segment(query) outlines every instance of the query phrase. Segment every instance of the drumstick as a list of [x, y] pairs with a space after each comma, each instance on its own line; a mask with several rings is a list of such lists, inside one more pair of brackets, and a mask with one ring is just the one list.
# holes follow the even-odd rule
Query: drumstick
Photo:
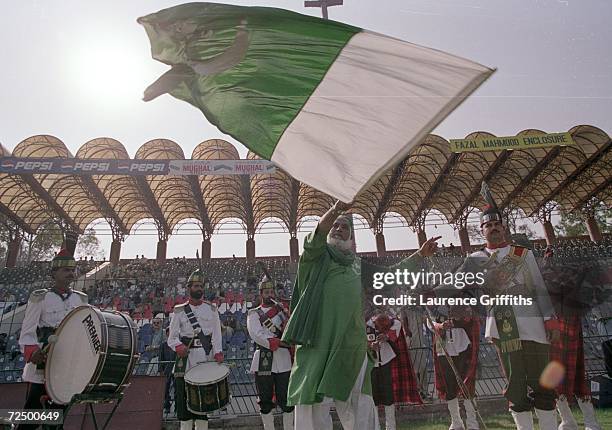
[[42, 350], [42, 353], [46, 354], [48, 351], [51, 345], [57, 342], [59, 339], [57, 335], [50, 335], [47, 340], [47, 346], [46, 344]]

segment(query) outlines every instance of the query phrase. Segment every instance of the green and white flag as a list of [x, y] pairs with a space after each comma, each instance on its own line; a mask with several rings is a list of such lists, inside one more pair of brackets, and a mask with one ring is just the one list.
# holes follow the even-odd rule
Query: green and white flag
[[465, 59], [344, 24], [274, 8], [237, 6], [211, 3], [190, 3], [166, 9], [139, 19], [150, 38], [153, 58], [173, 67], [144, 92], [147, 101], [167, 92], [199, 108], [211, 123], [262, 157], [271, 161], [297, 179], [347, 203], [389, 168], [398, 163], [441, 121], [493, 73], [492, 69]]

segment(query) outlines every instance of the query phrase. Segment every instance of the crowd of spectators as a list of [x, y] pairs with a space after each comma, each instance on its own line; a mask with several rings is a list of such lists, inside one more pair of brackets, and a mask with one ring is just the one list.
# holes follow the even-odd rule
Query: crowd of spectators
[[[246, 316], [248, 309], [257, 304], [257, 282], [262, 275], [261, 264], [265, 266], [277, 282], [277, 288], [282, 299], [289, 300], [295, 268], [288, 257], [264, 258], [257, 259], [257, 264], [250, 264], [244, 259], [233, 258], [217, 259], [207, 262], [183, 258], [168, 259], [163, 265], [141, 256], [112, 267], [97, 279], [95, 274], [86, 290], [90, 303], [101, 308], [129, 313], [138, 326], [138, 339], [137, 350], [141, 355], [134, 373], [144, 375], [162, 374], [168, 377], [167, 391], [171, 392], [171, 364], [174, 354], [166, 345], [167, 328], [174, 305], [186, 301], [186, 280], [192, 271], [200, 266], [208, 278], [206, 297], [217, 305], [222, 323], [223, 345], [224, 354], [229, 360], [248, 361], [255, 348], [246, 331]], [[20, 304], [25, 304], [31, 290], [50, 286], [49, 265], [45, 262], [31, 264], [27, 267], [0, 270], [0, 313], [6, 314]], [[19, 381], [24, 362], [17, 343], [19, 331], [10, 327], [11, 321], [3, 321], [0, 327], [0, 383]], [[555, 258], [570, 261], [584, 260], [605, 262], [608, 266], [612, 265], [612, 240], [608, 238], [597, 245], [587, 241], [565, 240], [554, 246]], [[453, 270], [460, 265], [464, 258], [459, 247], [446, 247], [429, 261], [436, 270], [445, 271]], [[395, 263], [409, 255], [412, 251], [392, 251], [381, 258], [366, 252], [363, 257], [374, 263], [385, 266]], [[89, 273], [100, 262], [78, 261], [79, 274]], [[543, 256], [546, 246], [536, 244], [533, 251], [539, 259]], [[170, 394], [164, 407], [167, 413], [170, 406]], [[587, 347], [589, 354], [598, 354], [597, 350]], [[604, 310], [604, 314], [610, 315], [609, 310]]]

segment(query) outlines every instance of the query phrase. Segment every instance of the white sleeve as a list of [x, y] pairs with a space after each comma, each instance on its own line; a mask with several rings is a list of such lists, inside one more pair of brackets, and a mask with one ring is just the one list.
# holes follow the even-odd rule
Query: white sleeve
[[170, 348], [174, 351], [176, 351], [176, 347], [182, 343], [180, 340], [180, 319], [179, 314], [175, 310], [171, 319], [167, 343]]
[[526, 261], [529, 271], [535, 292], [537, 303], [544, 320], [546, 321], [552, 318], [554, 314], [554, 309], [549, 294], [533, 253], [529, 250]]
[[263, 328], [259, 319], [257, 312], [250, 312], [247, 319], [247, 329], [249, 334], [253, 341], [262, 346], [269, 349], [270, 345], [268, 340], [268, 337]]
[[26, 308], [21, 330], [19, 341], [21, 351], [22, 353], [25, 345], [37, 345], [40, 347], [41, 345], [38, 341], [36, 330], [38, 326], [44, 305], [44, 298], [41, 300], [36, 302], [29, 300]]
[[402, 327], [401, 322], [397, 319], [395, 319], [391, 328], [395, 333], [397, 338], [399, 338], [400, 332]]
[[220, 320], [219, 313], [216, 308], [212, 309], [214, 315], [213, 322], [214, 326], [212, 332], [212, 339], [213, 353], [216, 354], [222, 351], [222, 340], [221, 325]]

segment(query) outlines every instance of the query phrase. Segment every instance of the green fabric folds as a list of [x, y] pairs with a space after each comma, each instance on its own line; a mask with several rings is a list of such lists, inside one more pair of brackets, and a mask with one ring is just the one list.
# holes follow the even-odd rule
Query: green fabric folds
[[278, 141], [288, 126], [298, 114], [349, 40], [362, 29], [343, 24], [280, 9], [262, 7], [248, 7], [211, 3], [190, 3], [172, 7], [138, 19], [145, 29], [150, 40], [152, 57], [172, 67], [145, 91], [145, 101], [166, 93], [191, 104], [203, 112], [209, 122], [246, 145], [254, 152], [266, 159], [270, 159]]
[[[318, 324], [321, 318], [321, 301], [323, 297], [323, 286], [332, 261], [342, 266], [350, 266], [354, 263], [356, 256], [352, 253], [345, 254], [332, 247], [325, 245], [325, 250], [321, 255], [317, 265], [308, 266], [310, 270], [299, 270], [291, 302], [291, 315], [283, 335], [283, 341], [292, 344], [311, 346], [315, 346]], [[300, 260], [300, 267], [302, 267], [302, 258], [308, 258], [303, 256]]]

